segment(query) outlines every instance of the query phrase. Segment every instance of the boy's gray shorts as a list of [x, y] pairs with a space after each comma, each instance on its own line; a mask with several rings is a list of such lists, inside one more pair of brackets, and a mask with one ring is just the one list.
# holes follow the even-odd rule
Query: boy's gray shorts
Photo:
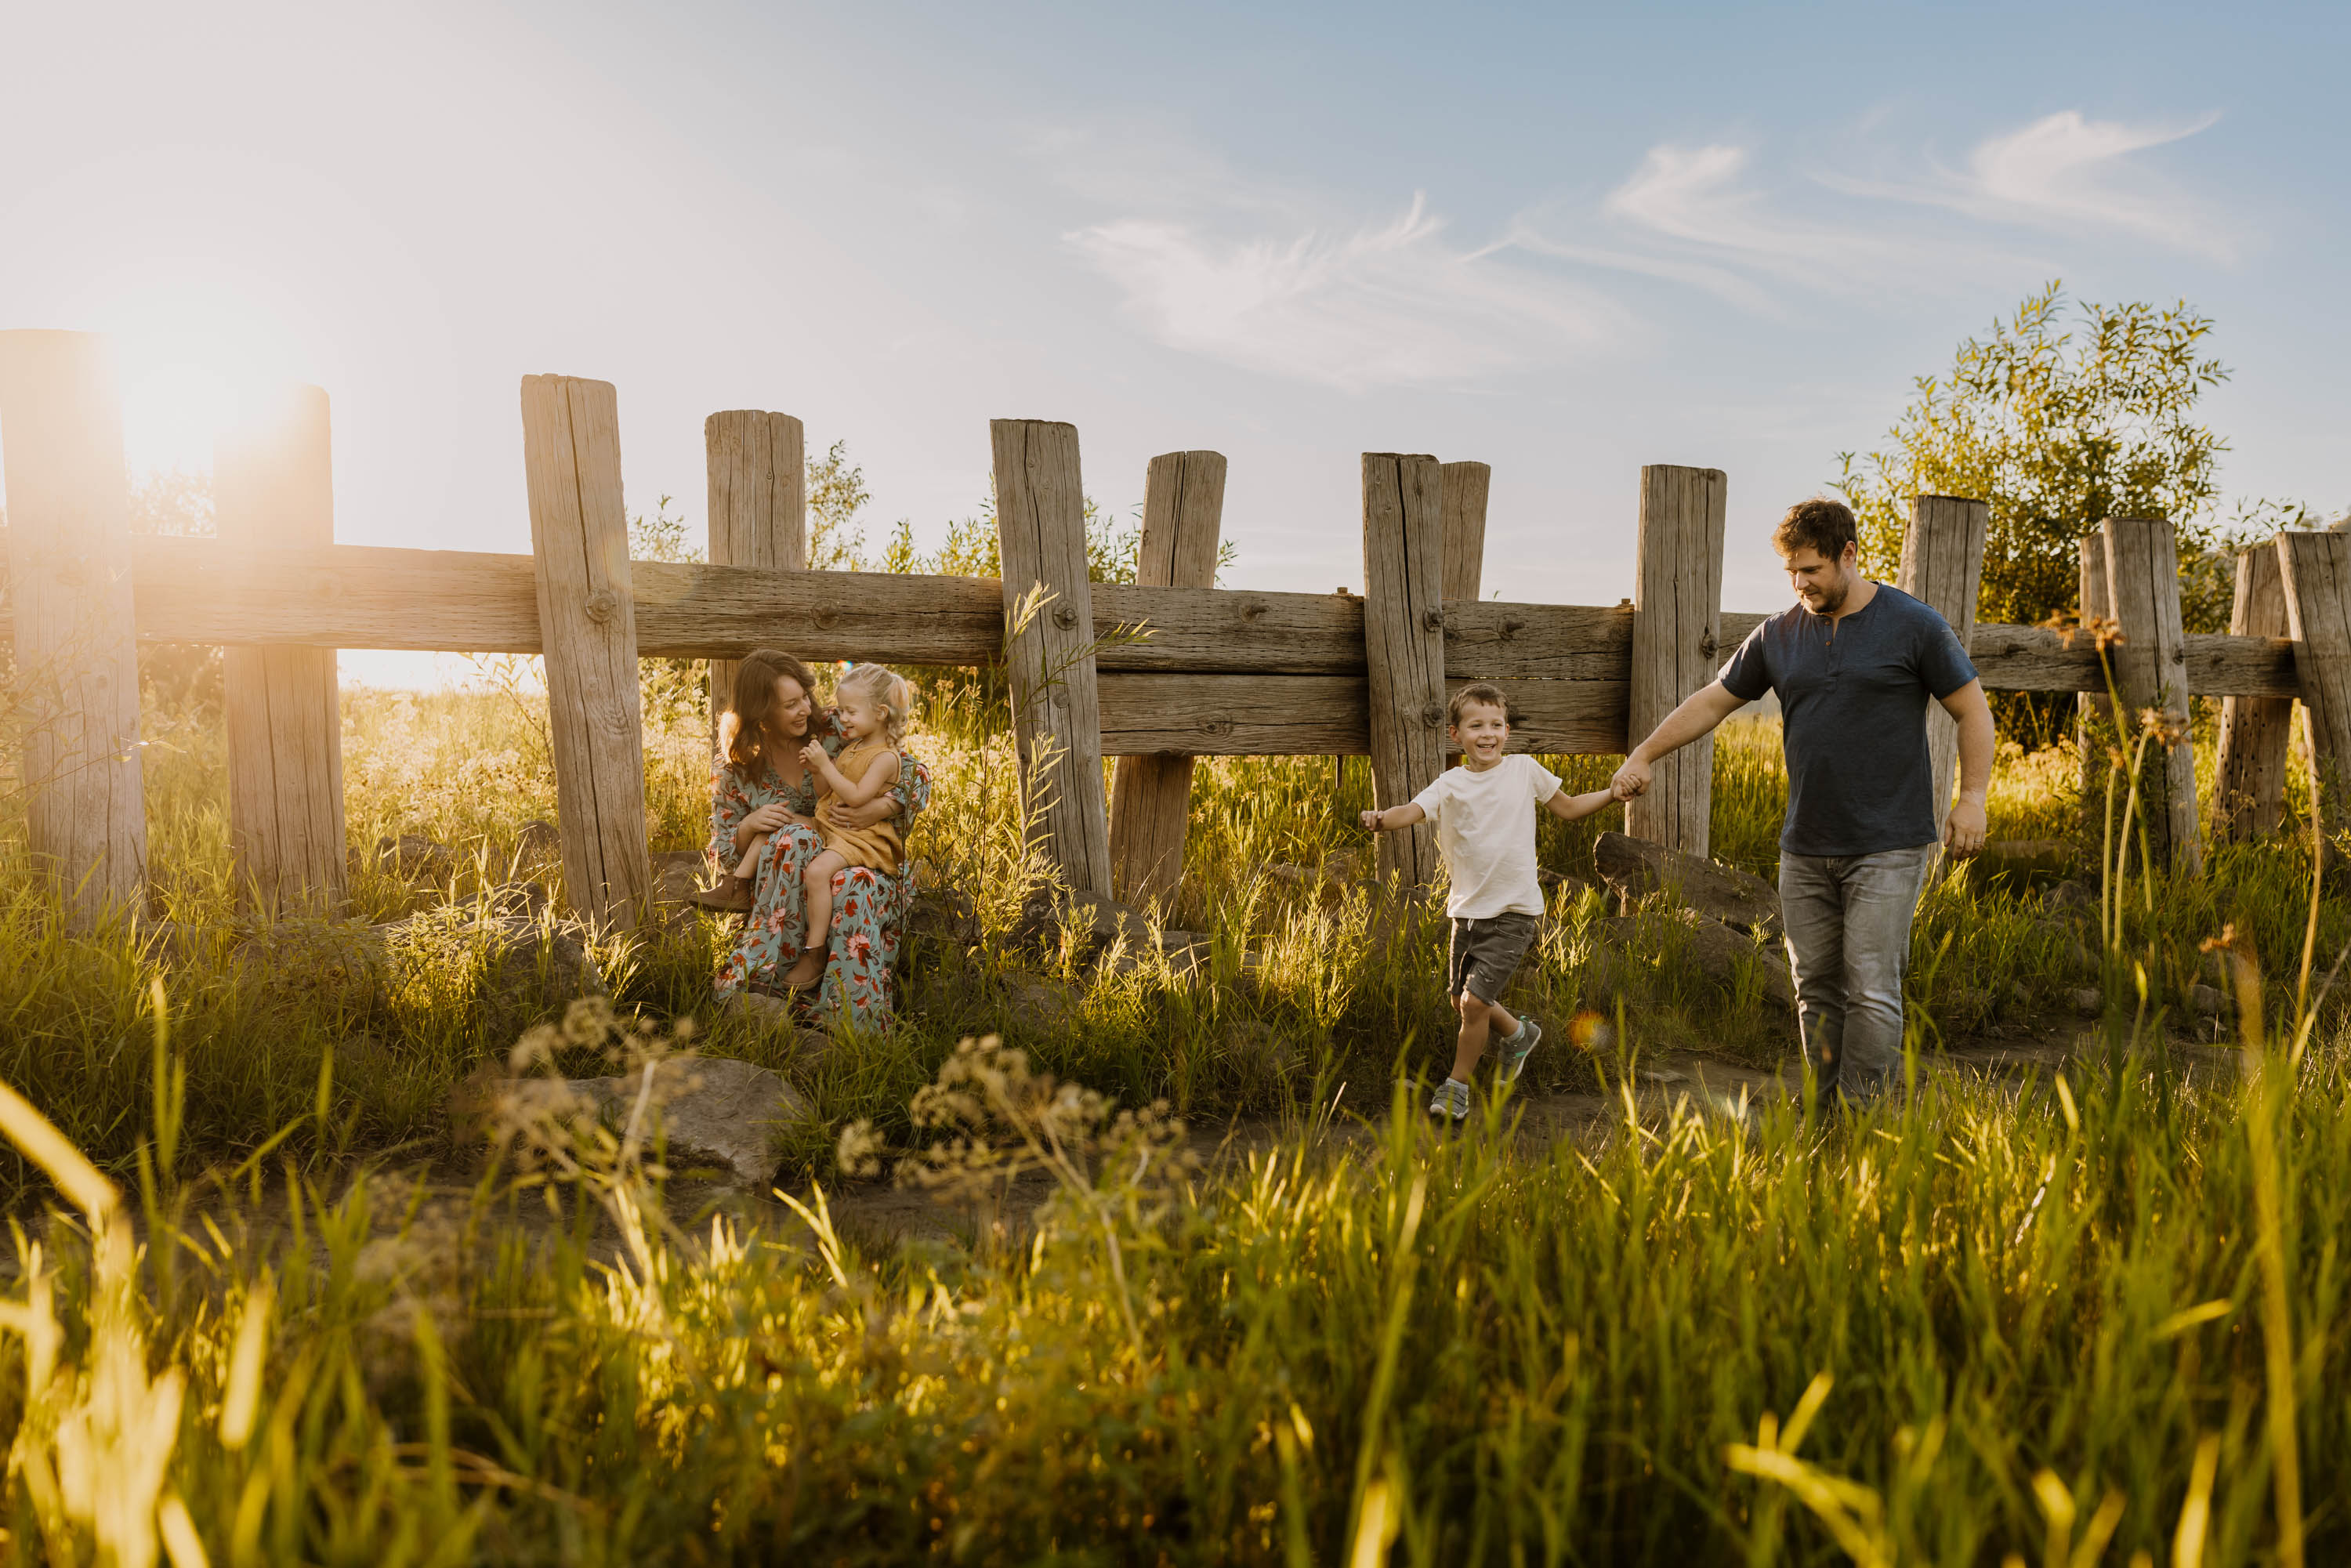
[[1538, 916], [1524, 912], [1506, 912], [1488, 918], [1451, 920], [1447, 970], [1447, 999], [1458, 998], [1465, 990], [1485, 1002], [1497, 1003], [1538, 932]]

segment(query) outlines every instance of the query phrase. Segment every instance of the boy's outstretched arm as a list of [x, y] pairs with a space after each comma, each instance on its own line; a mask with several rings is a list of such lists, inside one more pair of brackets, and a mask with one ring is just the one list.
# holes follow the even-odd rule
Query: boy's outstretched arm
[[1577, 821], [1617, 802], [1617, 793], [1613, 786], [1607, 789], [1574, 795], [1562, 789], [1556, 791], [1543, 802], [1544, 809], [1564, 821]]
[[1361, 813], [1360, 821], [1363, 827], [1371, 831], [1395, 831], [1420, 823], [1426, 820], [1426, 810], [1416, 801], [1381, 810], [1366, 810]]

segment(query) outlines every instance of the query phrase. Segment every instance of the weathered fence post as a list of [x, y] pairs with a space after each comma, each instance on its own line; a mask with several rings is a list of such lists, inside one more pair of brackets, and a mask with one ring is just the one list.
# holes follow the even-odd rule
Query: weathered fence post
[[[711, 564], [797, 571], [806, 568], [806, 478], [804, 433], [801, 420], [787, 414], [747, 410], [720, 412], [707, 417], [705, 427], [707, 484], [707, 553]], [[720, 717], [732, 705], [737, 660], [710, 660], [709, 669], [712, 733], [715, 748]]]
[[[2283, 784], [2294, 706], [2293, 698], [2230, 695], [2223, 698], [2212, 804], [2216, 830], [2228, 841], [2254, 841], [2275, 831], [2283, 819]], [[2291, 634], [2278, 547], [2264, 545], [2238, 551], [2231, 632], [2232, 635], [2277, 638]]]
[[25, 695], [22, 720], [29, 844], [37, 863], [62, 881], [68, 925], [87, 931], [110, 908], [131, 904], [144, 893], [145, 854], [136, 633], [128, 548], [128, 491], [119, 395], [109, 345], [98, 335], [57, 330], [0, 331], [0, 429], [8, 509], [7, 547], [16, 669]]
[[1440, 493], [1442, 514], [1442, 597], [1446, 600], [1476, 600], [1480, 598], [1483, 552], [1491, 476], [1490, 465], [1480, 462], [1462, 461], [1442, 464]]
[[2351, 814], [2351, 535], [2325, 532], [2286, 531], [2278, 537], [2276, 548], [2303, 702], [2310, 720], [2314, 758], [2322, 785], [2321, 821], [2337, 831]]
[[[1682, 701], [1713, 679], [1721, 659], [1719, 606], [1725, 534], [1727, 478], [1721, 470], [1646, 465], [1642, 472], [1626, 744], [1636, 744]], [[1625, 806], [1628, 835], [1705, 857], [1709, 849], [1712, 740], [1708, 737], [1657, 763], [1650, 788]]]
[[[1989, 519], [1988, 502], [1954, 497], [1923, 496], [1913, 497], [1911, 522], [1905, 536], [1896, 587], [1940, 612], [1966, 651], [1972, 638]], [[1956, 723], [1938, 703], [1929, 705], [1927, 718], [1936, 831], [1940, 836], [1954, 796], [1953, 774], [1957, 753]]]
[[[1110, 821], [1110, 852], [1117, 896], [1137, 905], [1165, 902], [1177, 891], [1183, 875], [1193, 757], [1127, 756], [1117, 758]], [[1214, 587], [1219, 551], [1221, 508], [1227, 474], [1226, 457], [1210, 450], [1162, 455], [1149, 462], [1136, 574], [1138, 585]]]
[[[1445, 722], [1441, 469], [1434, 456], [1365, 453], [1362, 459], [1365, 575], [1364, 632], [1369, 707], [1369, 742], [1375, 804], [1383, 810], [1405, 804], [1436, 778], [1443, 765]], [[1383, 875], [1395, 872], [1415, 887], [1430, 882], [1438, 867], [1433, 828], [1424, 825], [1378, 836], [1378, 867]]]
[[1007, 647], [1023, 810], [1032, 847], [1077, 891], [1109, 897], [1112, 885], [1109, 834], [1101, 766], [1100, 706], [1077, 431], [1068, 423], [996, 419], [991, 426]]
[[[2078, 695], [2076, 733], [2085, 832], [2093, 846], [2103, 841], [2107, 749], [2116, 743], [2119, 732], [2110, 698], [2103, 687]], [[2112, 619], [2103, 533], [2093, 533], [2077, 541], [2079, 619], [2085, 638], [2092, 622]]]
[[641, 697], [615, 394], [611, 383], [556, 375], [523, 377], [521, 402], [540, 634], [546, 671], [564, 874], [570, 904], [581, 915], [624, 929], [632, 927], [650, 892], [650, 853], [644, 808]]
[[[304, 907], [331, 909], [340, 904], [348, 883], [337, 650], [287, 645], [231, 645], [225, 650], [224, 700], [227, 747], [230, 839], [240, 900], [265, 912]], [[255, 550], [327, 546], [334, 543], [330, 405], [323, 388], [293, 386], [265, 413], [246, 419], [214, 442], [214, 500], [217, 536], [225, 545]]]
[[2183, 737], [2175, 746], [2156, 746], [2154, 761], [2141, 779], [2140, 810], [2154, 863], [2200, 873], [2202, 862], [2198, 825], [2194, 752], [2185, 737], [2189, 719], [2189, 696], [2176, 541], [2171, 525], [2166, 520], [2109, 518], [2103, 525], [2108, 597], [2125, 641], [2113, 651], [2116, 692], [2131, 714], [2157, 707]]

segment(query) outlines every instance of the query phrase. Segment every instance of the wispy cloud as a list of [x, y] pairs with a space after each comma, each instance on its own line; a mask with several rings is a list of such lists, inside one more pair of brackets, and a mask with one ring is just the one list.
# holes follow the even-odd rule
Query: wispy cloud
[[2063, 233], [2118, 230], [2179, 251], [2227, 262], [2241, 250], [2244, 231], [2143, 164], [2132, 155], [2192, 137], [2218, 121], [2217, 112], [2179, 123], [2137, 124], [2095, 120], [2069, 109], [1978, 144], [1960, 171], [1937, 171], [1928, 179], [1888, 183], [1824, 177], [1825, 182], [1853, 194], [1940, 205], [1988, 222], [2019, 224]]
[[1585, 286], [1515, 263], [1491, 246], [1477, 251], [1454, 243], [1417, 195], [1405, 214], [1390, 222], [1335, 234], [1310, 230], [1280, 237], [1219, 235], [1199, 223], [1130, 217], [1076, 231], [1068, 240], [1121, 287], [1129, 310], [1160, 342], [1233, 364], [1346, 389], [1455, 381], [1508, 369], [1602, 340], [1624, 318], [1619, 308]]
[[1067, 245], [1119, 286], [1126, 312], [1162, 344], [1251, 370], [1347, 389], [1458, 381], [1590, 353], [1631, 339], [1635, 312], [1593, 275], [1640, 275], [1705, 292], [1754, 315], [1791, 319], [1823, 298], [1895, 305], [1924, 296], [1974, 296], [1988, 277], [2042, 277], [2072, 266], [2052, 238], [2080, 245], [2122, 234], [2185, 254], [2230, 260], [2243, 231], [2163, 181], [2140, 155], [2202, 131], [2216, 117], [2167, 125], [2132, 125], [2065, 110], [1980, 141], [1957, 170], [1885, 144], [1882, 120], [1870, 129], [1875, 155], [1919, 171], [1865, 178], [1842, 171], [1766, 169], [1756, 147], [1740, 141], [1656, 144], [1604, 197], [1531, 203], [1482, 244], [1459, 241], [1421, 196], [1390, 222], [1331, 221], [1327, 198], [1233, 171], [1179, 134], [1051, 133], [1037, 146], [1073, 193], [1124, 214], [1065, 234]]

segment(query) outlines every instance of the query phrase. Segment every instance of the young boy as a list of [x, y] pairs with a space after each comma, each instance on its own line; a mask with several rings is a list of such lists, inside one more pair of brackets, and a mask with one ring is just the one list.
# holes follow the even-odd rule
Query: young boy
[[1609, 789], [1569, 797], [1558, 779], [1528, 756], [1503, 754], [1510, 726], [1506, 699], [1495, 685], [1476, 682], [1457, 692], [1448, 706], [1448, 731], [1464, 764], [1445, 771], [1409, 804], [1362, 813], [1362, 824], [1374, 831], [1394, 831], [1433, 820], [1449, 877], [1447, 991], [1459, 1011], [1460, 1028], [1452, 1071], [1427, 1109], [1458, 1123], [1469, 1113], [1472, 1074], [1491, 1033], [1499, 1034], [1499, 1084], [1514, 1083], [1541, 1033], [1532, 1019], [1515, 1019], [1498, 1001], [1533, 939], [1544, 904], [1537, 876], [1533, 809], [1540, 805], [1564, 821], [1581, 820], [1614, 801]]

